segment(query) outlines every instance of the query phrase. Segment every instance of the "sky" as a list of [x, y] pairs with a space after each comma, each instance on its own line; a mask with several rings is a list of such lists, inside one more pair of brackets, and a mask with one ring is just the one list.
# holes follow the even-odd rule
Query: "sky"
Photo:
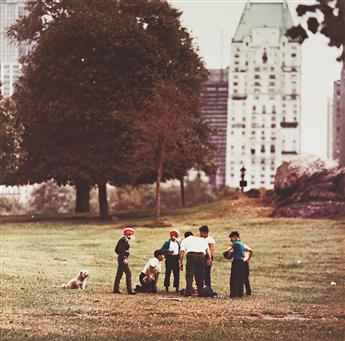
[[[341, 64], [335, 60], [340, 54], [339, 50], [328, 46], [328, 39], [320, 35], [313, 35], [302, 44], [302, 90], [301, 143], [302, 153], [311, 154], [324, 158], [327, 152], [327, 129], [328, 99], [333, 93], [333, 82], [340, 78]], [[181, 22], [189, 31], [199, 49], [199, 53], [205, 62], [207, 68], [218, 68], [230, 66], [230, 48], [231, 40], [234, 34], [246, 2], [245, 0], [170, 0], [171, 4], [182, 11]], [[316, 2], [314, 0], [306, 1], [287, 0], [295, 24], [299, 22], [295, 9], [299, 3], [311, 4]], [[266, 0], [270, 2], [281, 2], [278, 0]]]

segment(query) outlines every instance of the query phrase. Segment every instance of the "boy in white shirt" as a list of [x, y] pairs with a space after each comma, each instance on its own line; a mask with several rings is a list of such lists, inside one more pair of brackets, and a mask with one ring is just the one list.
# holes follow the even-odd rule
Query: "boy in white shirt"
[[[200, 236], [200, 237], [205, 238], [208, 244], [210, 252], [212, 262], [213, 262], [214, 252], [215, 241], [213, 237], [209, 235], [209, 230], [208, 226], [204, 225], [199, 228]], [[205, 286], [210, 287], [211, 287], [211, 267], [212, 266], [208, 265], [207, 258], [206, 256], [205, 263]]]
[[161, 263], [164, 259], [164, 250], [156, 250], [154, 253], [154, 257], [149, 260], [144, 267], [140, 274], [139, 279], [141, 286], [139, 291], [137, 286], [137, 291], [144, 292], [153, 293], [157, 293], [157, 284], [159, 275], [161, 271]]
[[192, 285], [194, 276], [197, 285], [198, 293], [200, 296], [204, 287], [205, 273], [205, 257], [207, 257], [207, 263], [210, 267], [212, 264], [212, 262], [209, 249], [208, 244], [205, 238], [199, 237], [189, 236], [183, 240], [181, 244], [180, 257], [180, 269], [183, 270], [183, 263], [184, 255], [186, 254], [187, 261], [186, 268], [186, 296], [191, 296], [193, 291]]

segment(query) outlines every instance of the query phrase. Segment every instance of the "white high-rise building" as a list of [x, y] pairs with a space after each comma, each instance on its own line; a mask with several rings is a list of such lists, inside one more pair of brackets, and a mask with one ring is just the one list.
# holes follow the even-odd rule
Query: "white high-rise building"
[[2, 95], [6, 97], [11, 96], [14, 90], [14, 84], [20, 74], [21, 66], [18, 59], [25, 53], [26, 49], [24, 45], [20, 45], [13, 43], [7, 35], [8, 28], [15, 23], [17, 19], [25, 14], [25, 0], [0, 0], [0, 81], [2, 85], [1, 88]]
[[227, 135], [226, 185], [239, 188], [240, 170], [244, 165], [246, 169], [246, 178], [249, 188], [273, 187], [276, 168], [284, 161], [300, 153], [300, 122], [301, 104], [300, 100], [301, 52], [300, 45], [285, 36], [286, 30], [294, 24], [286, 2], [252, 2], [248, 0], [231, 44], [231, 66], [229, 70], [228, 126]]

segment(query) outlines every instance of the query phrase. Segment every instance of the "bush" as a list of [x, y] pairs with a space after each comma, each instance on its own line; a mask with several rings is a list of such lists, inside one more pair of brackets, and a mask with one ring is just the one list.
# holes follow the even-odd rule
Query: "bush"
[[24, 208], [17, 197], [15, 196], [1, 196], [0, 199], [0, 215], [7, 215], [20, 214], [24, 213]]
[[70, 213], [74, 211], [75, 199], [75, 189], [70, 186], [59, 186], [53, 181], [49, 181], [43, 183], [37, 188], [33, 191], [32, 195], [32, 199], [30, 205], [31, 206], [30, 211], [37, 213]]

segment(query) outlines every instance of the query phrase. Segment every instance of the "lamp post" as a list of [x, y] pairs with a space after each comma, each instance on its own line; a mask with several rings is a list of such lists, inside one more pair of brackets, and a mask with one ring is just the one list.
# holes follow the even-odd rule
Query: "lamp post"
[[241, 179], [239, 183], [241, 188], [241, 192], [243, 193], [244, 191], [244, 187], [248, 186], [247, 185], [247, 181], [245, 179], [245, 175], [246, 169], [243, 165], [241, 169], [240, 168], [241, 174]]

